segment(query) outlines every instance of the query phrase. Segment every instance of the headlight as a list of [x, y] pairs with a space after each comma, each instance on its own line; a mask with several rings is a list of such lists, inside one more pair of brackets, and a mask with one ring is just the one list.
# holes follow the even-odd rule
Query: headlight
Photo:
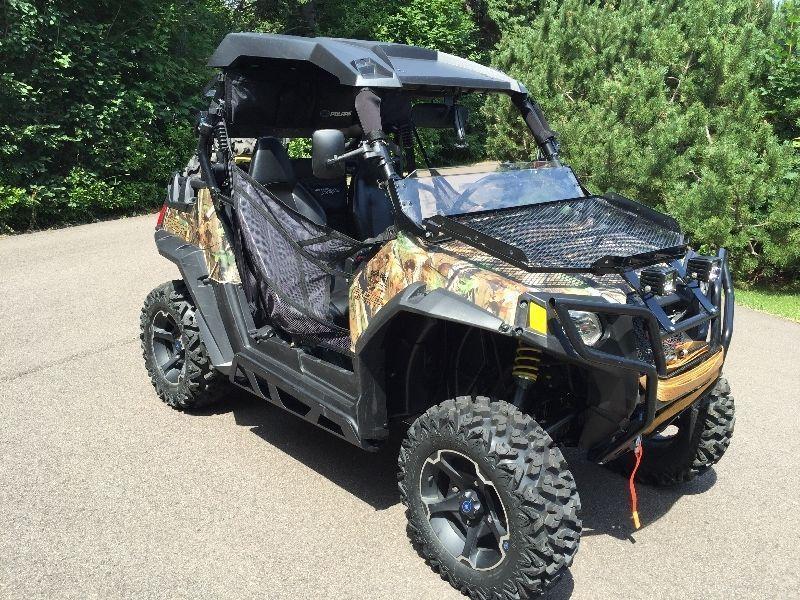
[[570, 310], [569, 314], [575, 324], [582, 339], [586, 345], [592, 346], [599, 341], [603, 334], [603, 327], [597, 315], [593, 313], [582, 311]]

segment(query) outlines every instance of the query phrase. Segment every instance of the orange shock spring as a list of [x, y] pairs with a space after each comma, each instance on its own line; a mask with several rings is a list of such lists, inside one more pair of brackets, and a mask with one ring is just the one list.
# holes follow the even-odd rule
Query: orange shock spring
[[512, 375], [518, 378], [526, 380], [532, 383], [538, 379], [540, 362], [541, 362], [542, 353], [540, 349], [529, 346], [520, 341], [516, 353], [512, 371]]

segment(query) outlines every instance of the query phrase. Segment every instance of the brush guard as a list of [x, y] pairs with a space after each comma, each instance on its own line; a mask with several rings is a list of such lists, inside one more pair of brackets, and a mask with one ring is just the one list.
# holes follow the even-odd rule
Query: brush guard
[[[722, 350], [727, 351], [732, 336], [734, 309], [734, 293], [726, 250], [721, 249], [718, 253], [722, 264], [721, 278], [712, 284], [707, 295], [703, 294], [695, 282], [687, 286], [699, 303], [700, 313], [677, 323], [671, 321], [660, 305], [653, 311], [650, 306], [624, 305], [594, 300], [555, 297], [550, 300], [550, 305], [566, 338], [575, 354], [584, 362], [599, 366], [632, 371], [645, 376], [644, 400], [633, 413], [628, 429], [615, 437], [609, 443], [589, 449], [588, 458], [596, 462], [603, 463], [615, 458], [631, 447], [636, 438], [646, 433], [656, 418], [659, 404], [657, 395], [658, 379], [671, 377], [695, 365], [689, 362], [681, 371], [668, 372], [663, 340], [671, 335], [707, 325], [710, 329], [708, 357]], [[603, 351], [585, 344], [569, 314], [571, 310], [583, 311], [609, 315], [624, 315], [641, 319], [645, 325], [653, 359], [653, 363]], [[676, 268], [680, 277], [686, 277], [685, 265], [676, 260], [672, 265]]]

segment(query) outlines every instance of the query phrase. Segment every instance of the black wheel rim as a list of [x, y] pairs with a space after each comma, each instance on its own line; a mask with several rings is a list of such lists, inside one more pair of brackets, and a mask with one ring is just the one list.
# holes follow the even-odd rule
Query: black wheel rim
[[509, 548], [509, 533], [507, 513], [494, 484], [482, 474], [476, 462], [460, 452], [449, 450], [438, 450], [427, 458], [421, 471], [420, 482], [420, 494], [431, 529], [443, 547], [457, 560], [476, 570], [489, 570], [498, 566], [503, 560]]
[[166, 381], [172, 384], [177, 384], [183, 370], [185, 362], [185, 351], [180, 330], [176, 321], [171, 314], [164, 311], [159, 311], [154, 314], [151, 329], [151, 344], [155, 364]]

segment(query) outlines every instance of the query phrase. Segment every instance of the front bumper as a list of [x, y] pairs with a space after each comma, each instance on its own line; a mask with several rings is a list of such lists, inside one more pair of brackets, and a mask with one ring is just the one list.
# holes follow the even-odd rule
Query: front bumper
[[[692, 403], [714, 384], [720, 374], [733, 331], [734, 295], [727, 255], [724, 249], [718, 252], [722, 265], [721, 277], [703, 293], [696, 282], [686, 288], [694, 306], [693, 314], [673, 323], [655, 299], [651, 298], [642, 305], [620, 304], [584, 297], [552, 297], [547, 300], [548, 332], [557, 338], [559, 348], [572, 360], [590, 367], [640, 374], [641, 399], [630, 417], [628, 426], [608, 441], [589, 449], [588, 459], [602, 463], [613, 459], [628, 449], [638, 436], [649, 434]], [[632, 353], [620, 353], [586, 346], [568, 312], [572, 310], [592, 312], [609, 318], [622, 317], [639, 320], [644, 326], [652, 360], [643, 360]], [[707, 339], [702, 350], [689, 355], [683, 361], [669, 361], [664, 348], [664, 338], [690, 331]], [[682, 278], [686, 276], [685, 261], [676, 261], [672, 264]], [[539, 336], [535, 337], [540, 346], [554, 347]], [[625, 277], [635, 278], [635, 273], [629, 272]]]

